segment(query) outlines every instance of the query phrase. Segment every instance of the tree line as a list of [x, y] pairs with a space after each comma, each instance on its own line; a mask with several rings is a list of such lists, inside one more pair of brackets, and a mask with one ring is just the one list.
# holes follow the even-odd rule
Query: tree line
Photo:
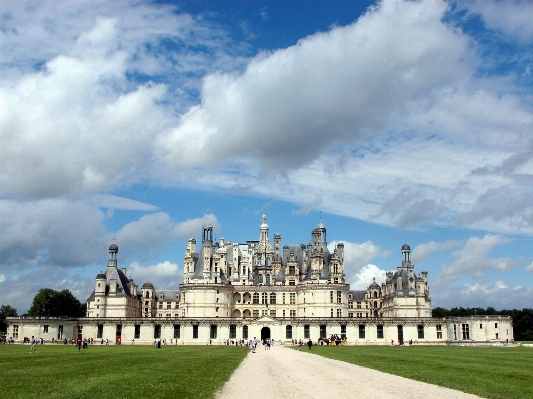
[[477, 307], [471, 308], [456, 307], [449, 309], [450, 310], [440, 307], [432, 309], [432, 317], [459, 317], [493, 315], [511, 316], [513, 320], [514, 340], [517, 341], [533, 341], [533, 308], [524, 308], [521, 310], [516, 309], [508, 310], [506, 309], [498, 311], [492, 307], [484, 308]]
[[[22, 315], [32, 317], [84, 317], [86, 310], [86, 304], [83, 304], [68, 290], [57, 291], [49, 288], [41, 288], [33, 299], [32, 304], [28, 312]], [[18, 316], [17, 310], [9, 305], [0, 305], [0, 333], [5, 334], [7, 327], [6, 318]]]

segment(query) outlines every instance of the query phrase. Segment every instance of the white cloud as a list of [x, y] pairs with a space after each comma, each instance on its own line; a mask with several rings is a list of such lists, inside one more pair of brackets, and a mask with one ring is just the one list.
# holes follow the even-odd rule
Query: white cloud
[[525, 271], [528, 272], [533, 272], [533, 261], [530, 265], [525, 268]]
[[5, 274], [0, 274], [0, 283], [4, 282], [6, 279]]
[[[370, 241], [362, 243], [354, 243], [347, 241], [343, 241], [344, 247], [344, 264], [345, 278], [346, 282], [351, 283], [352, 289], [366, 289], [372, 282], [373, 277], [376, 277], [377, 282], [381, 284], [385, 272], [380, 270], [377, 266], [370, 264], [373, 259], [385, 256], [381, 248]], [[332, 252], [338, 242], [334, 241], [329, 244], [329, 250]]]
[[487, 25], [491, 28], [500, 30], [511, 36], [517, 37], [525, 41], [530, 41], [533, 37], [533, 27], [531, 23], [533, 19], [533, 3], [526, 1], [508, 1], [478, 0], [473, 2], [468, 2], [465, 6], [472, 12], [480, 14]]
[[378, 266], [371, 264], [367, 264], [360, 269], [349, 281], [351, 281], [351, 290], [365, 290], [375, 279], [376, 283], [380, 285], [386, 281], [386, 270], [380, 270]]
[[512, 288], [502, 281], [498, 281], [494, 283], [484, 284], [472, 284], [464, 283], [456, 286], [436, 287], [432, 290], [432, 306], [449, 308], [456, 307], [493, 307], [498, 310], [530, 307], [530, 299], [533, 294], [533, 288], [529, 287], [516, 287]]
[[430, 241], [432, 242], [417, 245], [414, 249], [411, 254], [411, 259], [414, 263], [421, 262], [429, 255], [434, 252], [440, 251], [444, 251], [459, 245], [459, 241], [449, 241], [438, 243], [434, 241]]
[[21, 269], [42, 265], [59, 265], [69, 267], [88, 264], [96, 261], [99, 257], [94, 250], [105, 245], [106, 230], [102, 223], [105, 217], [102, 212], [81, 202], [71, 202], [61, 199], [51, 199], [31, 202], [20, 203], [8, 200], [0, 200], [0, 231], [2, 231], [2, 240], [0, 240], [0, 265], [4, 268], [12, 268]]
[[350, 26], [337, 28], [302, 39], [294, 46], [271, 53], [260, 54], [251, 61], [243, 74], [213, 74], [206, 77], [202, 90], [202, 101], [182, 116], [179, 126], [158, 138], [158, 155], [173, 167], [219, 164], [229, 159], [241, 159], [257, 161], [269, 170], [282, 171], [299, 167], [315, 159], [325, 148], [336, 142], [353, 142], [386, 129], [392, 119], [407, 112], [411, 102], [440, 91], [443, 86], [468, 76], [468, 68], [460, 62], [467, 48], [467, 39], [441, 22], [446, 3], [383, 2], [376, 11], [370, 12]]
[[178, 289], [179, 284], [183, 282], [183, 272], [180, 270], [178, 265], [168, 261], [164, 261], [154, 265], [143, 266], [137, 262], [132, 263], [127, 270], [128, 276], [132, 276], [140, 288], [146, 281], [152, 283], [156, 288], [161, 290], [170, 289]]
[[494, 247], [504, 245], [512, 241], [511, 239], [498, 235], [486, 234], [483, 238], [471, 237], [466, 243], [463, 249], [453, 252], [452, 255], [457, 260], [449, 266], [444, 265], [438, 279], [438, 283], [447, 283], [455, 281], [467, 275], [471, 275], [476, 279], [481, 279], [487, 271], [491, 270], [498, 271], [504, 271], [517, 264], [517, 260], [506, 258], [491, 259], [487, 257]]
[[125, 246], [128, 253], [143, 253], [148, 254], [155, 249], [162, 248], [171, 239], [177, 238], [184, 240], [196, 236], [204, 224], [211, 224], [216, 232], [219, 230], [220, 226], [216, 217], [212, 214], [207, 214], [200, 218], [190, 219], [183, 222], [174, 222], [167, 213], [162, 212], [158, 212], [142, 216], [139, 220], [131, 222], [123, 226], [114, 236], [119, 246]]

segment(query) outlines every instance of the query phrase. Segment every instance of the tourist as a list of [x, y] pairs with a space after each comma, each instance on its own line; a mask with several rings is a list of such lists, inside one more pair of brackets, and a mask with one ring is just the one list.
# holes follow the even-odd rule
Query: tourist
[[81, 349], [82, 341], [82, 339], [81, 338], [77, 338], [76, 342], [76, 346], [80, 352]]
[[32, 336], [31, 346], [30, 351], [30, 355], [34, 350], [37, 354], [38, 352], [35, 346], [36, 342], [36, 339], [35, 341], [34, 336]]
[[309, 339], [309, 342], [308, 340], [307, 344], [309, 348], [310, 351], [313, 344], [311, 339]]

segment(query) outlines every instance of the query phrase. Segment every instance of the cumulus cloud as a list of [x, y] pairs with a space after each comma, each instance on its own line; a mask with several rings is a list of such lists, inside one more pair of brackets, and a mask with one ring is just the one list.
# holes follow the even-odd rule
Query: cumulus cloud
[[533, 294], [533, 288], [529, 287], [512, 287], [500, 280], [494, 283], [482, 284], [473, 284], [465, 283], [454, 286], [436, 286], [432, 290], [432, 305], [446, 308], [459, 307], [495, 307], [497, 310], [530, 307], [530, 299]]
[[530, 265], [525, 268], [525, 271], [528, 272], [533, 272], [533, 261]]
[[463, 5], [472, 13], [480, 14], [484, 21], [490, 28], [502, 31], [509, 35], [515, 36], [526, 42], [533, 39], [533, 28], [530, 22], [533, 18], [533, 3], [525, 1], [517, 1], [505, 2], [490, 0], [478, 0]]
[[432, 242], [417, 245], [413, 250], [411, 254], [411, 260], [415, 263], [424, 261], [425, 258], [434, 252], [440, 251], [444, 251], [457, 246], [460, 244], [458, 241], [449, 241], [438, 243], [434, 241], [430, 241]]
[[[347, 241], [343, 241], [344, 245], [344, 260], [345, 278], [347, 282], [353, 282], [351, 287], [360, 287], [365, 284], [364, 288], [352, 288], [355, 289], [363, 289], [371, 284], [373, 276], [379, 283], [381, 280], [381, 271], [375, 266], [369, 263], [377, 257], [387, 256], [389, 254], [382, 251], [380, 247], [369, 241], [362, 243], [354, 243]], [[329, 244], [329, 250], [332, 251], [339, 242], [334, 241]]]
[[102, 223], [105, 217], [101, 211], [82, 202], [72, 202], [61, 199], [50, 199], [21, 203], [11, 200], [0, 200], [0, 231], [2, 231], [2, 240], [0, 240], [0, 264], [4, 268], [21, 269], [42, 265], [58, 265], [68, 267], [89, 264], [98, 259], [94, 249], [105, 245], [106, 230]]
[[144, 266], [137, 262], [132, 262], [127, 270], [128, 276], [132, 276], [136, 283], [141, 287], [145, 282], [150, 282], [158, 289], [164, 290], [167, 289], [178, 289], [179, 284], [183, 282], [183, 272], [180, 270], [178, 265], [167, 261], [166, 261], [153, 265]]
[[190, 166], [220, 164], [230, 158], [254, 160], [271, 170], [284, 171], [305, 165], [317, 157], [325, 148], [336, 142], [355, 142], [362, 137], [385, 129], [392, 116], [405, 113], [410, 102], [438, 90], [442, 86], [467, 76], [467, 69], [460, 62], [467, 47], [467, 39], [440, 21], [446, 8], [446, 3], [385, 2], [350, 26], [340, 27], [302, 39], [297, 45], [270, 53], [260, 54], [251, 61], [242, 74], [213, 74], [206, 77], [202, 90], [201, 104], [193, 107], [181, 117], [179, 126], [158, 137], [158, 153], [170, 166]]
[[378, 266], [371, 264], [367, 264], [360, 269], [353, 277], [352, 279], [348, 280], [351, 284], [350, 285], [352, 290], [365, 290], [375, 279], [376, 283], [380, 285], [386, 281], [386, 270], [381, 270]]
[[203, 225], [207, 224], [211, 224], [216, 232], [221, 229], [216, 217], [212, 214], [207, 214], [200, 218], [190, 219], [183, 222], [174, 222], [167, 213], [161, 212], [154, 213], [142, 216], [139, 220], [131, 222], [125, 225], [114, 235], [118, 244], [124, 245], [129, 253], [142, 253], [147, 254], [156, 249], [161, 249], [171, 239], [178, 239], [185, 240], [197, 235]]
[[471, 237], [466, 243], [463, 249], [453, 252], [452, 255], [457, 260], [450, 265], [444, 265], [438, 279], [439, 283], [447, 283], [459, 280], [466, 275], [472, 275], [475, 279], [479, 279], [483, 278], [486, 272], [491, 270], [498, 271], [504, 271], [517, 264], [519, 261], [508, 258], [502, 258], [492, 259], [487, 257], [495, 246], [500, 246], [511, 242], [511, 239], [498, 235], [486, 234], [483, 238], [475, 237]]

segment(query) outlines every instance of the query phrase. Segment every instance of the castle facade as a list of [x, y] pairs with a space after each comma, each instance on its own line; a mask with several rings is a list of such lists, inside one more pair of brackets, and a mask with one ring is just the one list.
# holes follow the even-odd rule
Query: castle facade
[[328, 249], [325, 226], [321, 222], [312, 230], [309, 244], [281, 245], [281, 236], [275, 233], [272, 243], [265, 215], [259, 229], [259, 239], [236, 244], [222, 238], [219, 243], [213, 240], [213, 227], [206, 224], [202, 229], [202, 241], [199, 249], [195, 238], [188, 241], [184, 259], [184, 281], [177, 290], [158, 290], [148, 281], [140, 287], [126, 275], [127, 269], [118, 267], [118, 245], [109, 246], [109, 257], [106, 272], [96, 275], [94, 289], [87, 301], [86, 317], [77, 319], [51, 318], [8, 318], [8, 336], [17, 339], [33, 336], [57, 340], [78, 338], [90, 338], [97, 342], [152, 344], [157, 339], [169, 344], [215, 344], [254, 338], [272, 338], [281, 343], [289, 343], [296, 339], [319, 339], [336, 335], [345, 339], [348, 344], [388, 344], [409, 341], [419, 344], [505, 344], [513, 342], [512, 320], [506, 316], [483, 316], [464, 318], [432, 318], [427, 272], [416, 275], [411, 259], [410, 248], [406, 243], [401, 250], [401, 262], [396, 271], [387, 273], [385, 282], [380, 285], [373, 281], [365, 290], [355, 291], [345, 282], [344, 245], [338, 242], [332, 252]]

